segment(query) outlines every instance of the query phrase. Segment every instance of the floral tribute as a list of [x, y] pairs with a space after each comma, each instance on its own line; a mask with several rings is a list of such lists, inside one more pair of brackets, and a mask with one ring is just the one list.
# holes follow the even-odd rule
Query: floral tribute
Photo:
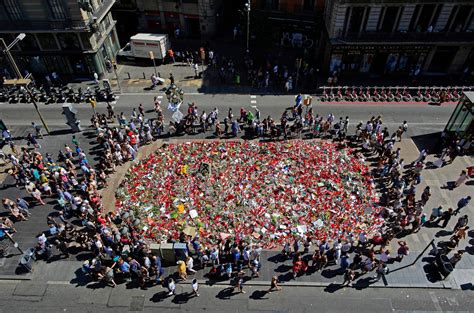
[[199, 142], [165, 145], [147, 158], [132, 166], [116, 192], [116, 207], [122, 213], [133, 214], [138, 230], [144, 236], [157, 242], [178, 239], [182, 232], [191, 236], [198, 235], [204, 244], [211, 245], [227, 238], [252, 242], [266, 248], [274, 248], [297, 236], [310, 236], [314, 239], [342, 239], [350, 235], [354, 236], [363, 231], [370, 235], [383, 223], [378, 214], [381, 208], [376, 205], [378, 199], [368, 168], [361, 159], [356, 157], [352, 149], [338, 147], [336, 143], [296, 140], [294, 141], [265, 143], [252, 141]]

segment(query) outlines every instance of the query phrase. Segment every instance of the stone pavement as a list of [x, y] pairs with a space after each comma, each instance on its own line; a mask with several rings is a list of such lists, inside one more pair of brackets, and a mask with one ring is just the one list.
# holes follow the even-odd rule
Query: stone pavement
[[[355, 288], [376, 287], [399, 287], [446, 288], [469, 288], [471, 274], [474, 270], [474, 238], [474, 231], [469, 232], [469, 238], [461, 242], [460, 248], [466, 249], [466, 253], [453, 274], [445, 281], [440, 281], [433, 277], [433, 272], [430, 266], [431, 258], [428, 254], [429, 248], [413, 266], [403, 267], [413, 262], [433, 238], [438, 240], [449, 238], [449, 233], [443, 230], [423, 227], [421, 231], [404, 238], [410, 247], [411, 254], [400, 263], [396, 263], [389, 266], [391, 271], [384, 280], [371, 284], [369, 278], [372, 273], [358, 279]], [[447, 181], [455, 180], [462, 169], [474, 163], [472, 157], [465, 156], [456, 158], [454, 163], [439, 169], [428, 169], [423, 172], [423, 183], [418, 187], [421, 191], [427, 183], [431, 186], [433, 195], [424, 209], [429, 216], [432, 207], [442, 204], [446, 206], [455, 206], [459, 198], [469, 193], [472, 194], [472, 182], [453, 190], [447, 190], [439, 188]], [[322, 272], [299, 277], [295, 281], [291, 277], [291, 261], [277, 262], [276, 251], [269, 251], [264, 253], [264, 261], [260, 279], [251, 279], [247, 284], [262, 284], [267, 285], [272, 275], [277, 275], [286, 285], [329, 286], [334, 289], [343, 281], [342, 277], [337, 271], [337, 266], [331, 266]], [[36, 263], [32, 274], [27, 274], [27, 278], [37, 281], [77, 282], [84, 285], [79, 270], [83, 261], [87, 254], [79, 254], [66, 260], [61, 260], [48, 264], [41, 261]], [[50, 199], [47, 206], [38, 206], [32, 209], [33, 217], [28, 221], [15, 224], [19, 232], [13, 236], [20, 244], [21, 248], [26, 249], [35, 245], [34, 236], [40, 232], [46, 230], [46, 216], [55, 210], [55, 201]], [[54, 153], [72, 140], [69, 132], [58, 129], [53, 129], [54, 141], [47, 137], [39, 142], [43, 145], [41, 151]], [[19, 271], [17, 267], [20, 256], [16, 254], [9, 257], [0, 259], [0, 275], [11, 275]], [[97, 152], [93, 142], [94, 133], [89, 129], [84, 132], [76, 135], [83, 148], [94, 158]], [[399, 145], [402, 149], [402, 156], [408, 163], [419, 155], [416, 145], [410, 139], [404, 139]], [[0, 197], [7, 197], [12, 198], [25, 195], [25, 191], [9, 187], [12, 181], [7, 179], [0, 191]], [[31, 131], [28, 127], [13, 127], [12, 132], [18, 139], [17, 144], [24, 144], [23, 138]], [[472, 205], [462, 210], [473, 219]], [[204, 274], [201, 270], [197, 275], [201, 282], [205, 283]], [[446, 229], [451, 230], [457, 218], [453, 218]], [[395, 243], [391, 250], [395, 255], [396, 248]], [[174, 270], [174, 266], [167, 269], [170, 274]], [[428, 160], [432, 161], [436, 158], [430, 155]], [[74, 277], [75, 273], [79, 273], [79, 277]], [[228, 284], [227, 280], [222, 284]]]

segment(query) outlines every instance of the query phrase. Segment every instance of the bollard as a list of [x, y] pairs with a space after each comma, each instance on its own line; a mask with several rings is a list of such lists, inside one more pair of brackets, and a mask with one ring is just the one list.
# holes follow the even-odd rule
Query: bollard
[[146, 79], [146, 76], [144, 71], [143, 74], [143, 79]]
[[127, 72], [128, 78], [129, 81], [131, 78], [130, 72]]

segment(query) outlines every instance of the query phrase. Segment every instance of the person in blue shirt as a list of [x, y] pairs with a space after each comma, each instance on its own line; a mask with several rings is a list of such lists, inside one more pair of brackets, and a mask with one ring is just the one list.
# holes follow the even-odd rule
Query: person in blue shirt
[[460, 199], [457, 204], [457, 208], [454, 213], [456, 216], [459, 213], [462, 208], [467, 206], [469, 203], [471, 199], [471, 196], [467, 196]]

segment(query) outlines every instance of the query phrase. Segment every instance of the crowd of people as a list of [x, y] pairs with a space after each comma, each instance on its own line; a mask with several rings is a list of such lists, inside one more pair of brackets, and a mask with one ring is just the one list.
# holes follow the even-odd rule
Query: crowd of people
[[[198, 236], [191, 237], [181, 232], [178, 242], [185, 244], [185, 252], [179, 259], [175, 276], [166, 277], [161, 258], [151, 250], [150, 245], [138, 228], [139, 221], [130, 212], [104, 212], [99, 190], [105, 186], [117, 167], [136, 158], [140, 147], [164, 135], [164, 118], [160, 101], [155, 99], [156, 119], [146, 119], [143, 104], [133, 111], [128, 118], [123, 112], [117, 115], [118, 127], [112, 125], [115, 114], [109, 105], [107, 114], [95, 114], [91, 120], [95, 133], [100, 158], [95, 167], [74, 135], [70, 144], [65, 144], [56, 157], [49, 153], [40, 153], [38, 139], [41, 134], [35, 126], [34, 133], [28, 135], [29, 146], [17, 151], [10, 135], [8, 142], [14, 149], [7, 157], [12, 166], [9, 172], [17, 187], [28, 192], [32, 200], [4, 198], [2, 202], [10, 216], [1, 220], [2, 231], [15, 233], [15, 223], [30, 218], [30, 207], [44, 205], [45, 197], [57, 200], [60, 209], [47, 217], [47, 230], [37, 235], [36, 255], [50, 261], [62, 256], [69, 257], [69, 247], [74, 244], [91, 254], [91, 258], [84, 263], [83, 270], [90, 277], [114, 286], [118, 283], [131, 281], [144, 289], [155, 283], [168, 287], [170, 296], [176, 293], [176, 280], [185, 280], [198, 269], [209, 267], [209, 278], [235, 278], [236, 291], [243, 292], [245, 269], [250, 270], [251, 277], [258, 277], [263, 263], [261, 259], [262, 249], [258, 244], [228, 238], [213, 247], [203, 247]], [[432, 194], [427, 186], [420, 195], [417, 189], [426, 165], [426, 150], [410, 164], [401, 158], [400, 150], [393, 146], [408, 130], [408, 122], [403, 122], [398, 130], [390, 134], [381, 117], [372, 117], [364, 123], [358, 124], [354, 135], [348, 135], [349, 117], [337, 119], [332, 113], [325, 118], [304, 107], [302, 96], [298, 95], [292, 110], [285, 110], [278, 122], [270, 116], [262, 119], [258, 110], [248, 111], [242, 108], [237, 118], [229, 108], [222, 121], [217, 108], [200, 114], [195, 104], [189, 105], [187, 114], [181, 122], [169, 122], [168, 135], [215, 129], [215, 137], [236, 136], [243, 130], [249, 138], [266, 137], [273, 139], [286, 139], [307, 134], [311, 137], [331, 138], [343, 144], [359, 148], [358, 157], [375, 159], [377, 163], [373, 170], [373, 184], [382, 194], [381, 203], [385, 208], [381, 214], [385, 221], [376, 235], [370, 237], [362, 232], [356, 237], [349, 233], [343, 238], [316, 241], [309, 235], [303, 239], [296, 236], [294, 242], [285, 242], [281, 255], [293, 258], [293, 272], [295, 277], [308, 271], [311, 266], [318, 271], [331, 263], [338, 264], [345, 275], [345, 284], [351, 284], [358, 276], [375, 270], [375, 280], [385, 275], [392, 260], [401, 260], [410, 253], [407, 242], [399, 239], [397, 252], [392, 253], [388, 247], [392, 240], [417, 231], [423, 226], [433, 226], [443, 221], [442, 227], [447, 227], [449, 220], [471, 201], [469, 196], [461, 200], [456, 210], [439, 208], [427, 217], [424, 207]], [[467, 215], [462, 215], [454, 228], [452, 237], [441, 253], [447, 254], [456, 248], [460, 240], [465, 238], [468, 221]], [[458, 147], [465, 148], [465, 142], [446, 141], [444, 145], [459, 152]], [[280, 290], [277, 277], [272, 277], [271, 290]], [[195, 278], [192, 282], [192, 293], [198, 297], [198, 284]], [[450, 259], [453, 264], [459, 261], [463, 252], [458, 252]], [[466, 182], [460, 179], [453, 187]], [[449, 151], [451, 161], [456, 153]]]

